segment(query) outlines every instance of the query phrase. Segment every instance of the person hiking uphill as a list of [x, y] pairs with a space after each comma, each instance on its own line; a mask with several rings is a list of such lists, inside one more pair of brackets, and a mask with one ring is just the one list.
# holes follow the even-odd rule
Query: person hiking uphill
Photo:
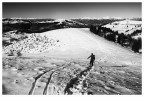
[[95, 60], [95, 56], [92, 52], [91, 54], [87, 59], [91, 58], [90, 61], [90, 66], [93, 66]]

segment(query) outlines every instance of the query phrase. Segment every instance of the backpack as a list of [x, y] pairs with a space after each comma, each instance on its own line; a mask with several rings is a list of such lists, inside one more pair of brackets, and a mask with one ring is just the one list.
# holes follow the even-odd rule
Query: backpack
[[94, 56], [93, 54], [92, 59], [95, 60], [95, 55]]

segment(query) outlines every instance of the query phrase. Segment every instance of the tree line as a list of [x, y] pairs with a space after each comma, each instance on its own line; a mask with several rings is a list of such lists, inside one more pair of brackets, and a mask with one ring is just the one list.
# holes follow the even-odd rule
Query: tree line
[[105, 38], [106, 39], [113, 42], [120, 44], [122, 46], [131, 48], [134, 52], [140, 53], [140, 51], [138, 50], [142, 49], [142, 41], [141, 37], [137, 38], [133, 38], [132, 36], [137, 35], [139, 33], [141, 33], [141, 30], [137, 30], [135, 31], [131, 34], [126, 35], [123, 33], [118, 33], [118, 31], [114, 31], [109, 28], [104, 27], [100, 26], [96, 26], [92, 25], [90, 27], [90, 31], [95, 34]]

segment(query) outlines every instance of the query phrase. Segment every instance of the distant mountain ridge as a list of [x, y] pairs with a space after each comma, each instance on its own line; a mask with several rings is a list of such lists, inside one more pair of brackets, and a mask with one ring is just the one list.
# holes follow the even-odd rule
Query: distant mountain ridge
[[114, 22], [115, 21], [119, 21], [122, 19], [49, 19], [51, 18], [45, 19], [35, 19], [29, 18], [25, 19], [21, 18], [3, 18], [2, 22], [3, 24], [3, 33], [8, 32], [6, 31], [10, 31], [17, 30], [21, 32], [32, 33], [38, 33], [52, 30], [64, 28], [88, 28], [92, 25], [102, 25]]

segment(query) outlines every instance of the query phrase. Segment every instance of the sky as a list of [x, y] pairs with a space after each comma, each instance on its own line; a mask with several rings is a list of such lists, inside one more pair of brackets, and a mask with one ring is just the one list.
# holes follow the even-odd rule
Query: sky
[[15, 18], [13, 17], [20, 18], [48, 18], [61, 19], [80, 18], [84, 18], [89, 17], [93, 18], [112, 17], [130, 18], [137, 17], [142, 17], [142, 3], [138, 2], [132, 2], [134, 3], [127, 2], [121, 3], [123, 2], [117, 3], [119, 2], [113, 3], [101, 3], [96, 2], [88, 3], [89, 2], [83, 3], [77, 3], [79, 2], [73, 3], [52, 3], [48, 2], [44, 3], [29, 3], [31, 2], [25, 3], [3, 2], [2, 7], [3, 12], [2, 17], [5, 18]]

